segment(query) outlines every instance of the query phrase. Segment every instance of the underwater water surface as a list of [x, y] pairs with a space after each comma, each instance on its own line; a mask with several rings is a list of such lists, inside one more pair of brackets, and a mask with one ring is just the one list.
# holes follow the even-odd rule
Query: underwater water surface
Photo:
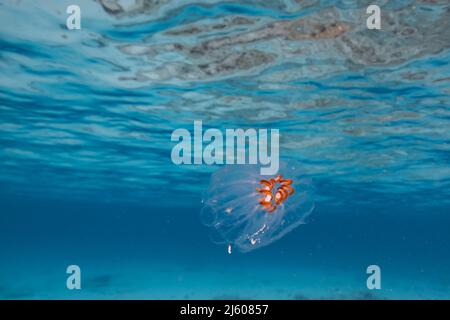
[[[267, 1], [169, 0], [80, 0], [82, 30], [66, 29], [67, 8], [73, 1], [36, 1], [0, 0], [0, 299], [229, 299], [450, 299], [450, 5], [447, 0], [351, 1], [304, 0]], [[202, 120], [204, 128], [262, 128], [280, 130], [280, 157], [300, 163], [305, 177], [313, 181], [315, 208], [305, 223], [270, 245], [245, 253], [228, 254], [226, 246], [212, 243], [209, 230], [201, 223], [202, 196], [218, 166], [173, 164], [171, 133], [178, 128], [192, 129], [194, 120]], [[382, 30], [366, 29], [366, 7], [377, 3], [382, 9]], [[82, 290], [66, 289], [67, 265], [79, 265], [82, 273]], [[379, 265], [382, 277], [380, 290], [367, 290], [367, 266]]]

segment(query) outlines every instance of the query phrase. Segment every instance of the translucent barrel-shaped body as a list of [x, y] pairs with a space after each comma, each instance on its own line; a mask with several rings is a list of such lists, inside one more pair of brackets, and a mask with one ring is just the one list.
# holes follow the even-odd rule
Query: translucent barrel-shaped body
[[[256, 165], [230, 165], [223, 167], [212, 175], [209, 187], [204, 193], [201, 219], [204, 224], [211, 228], [216, 242], [220, 243], [229, 244], [243, 252], [247, 252], [267, 245], [279, 239], [292, 230], [305, 222], [305, 218], [313, 211], [314, 206], [311, 180], [303, 177], [300, 168], [294, 163], [280, 163], [279, 175], [286, 179], [292, 180], [289, 184], [294, 192], [285, 192], [286, 198], [271, 211], [260, 202], [266, 197], [259, 190], [266, 186], [260, 182], [263, 180], [268, 181], [277, 177], [264, 176], [260, 175], [260, 167]], [[276, 185], [272, 191], [275, 196]], [[277, 200], [273, 198], [273, 203]]]

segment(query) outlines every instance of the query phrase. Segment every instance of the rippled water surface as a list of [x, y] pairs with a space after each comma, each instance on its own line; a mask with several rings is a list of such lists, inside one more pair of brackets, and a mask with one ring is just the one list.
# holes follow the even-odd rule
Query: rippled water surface
[[[0, 0], [0, 198], [3, 204], [0, 215], [0, 298], [113, 297], [142, 298], [450, 298], [449, 256], [450, 168], [450, 6], [447, 0], [351, 1], [304, 0], [268, 1], [113, 0], [81, 1], [82, 30], [66, 30], [66, 8], [72, 1], [38, 1]], [[281, 158], [299, 160], [307, 177], [313, 178], [316, 188], [316, 209], [310, 222], [271, 246], [248, 254], [226, 255], [226, 248], [212, 244], [198, 218], [201, 195], [217, 166], [172, 164], [170, 134], [177, 128], [193, 129], [193, 120], [202, 120], [205, 128], [279, 128]], [[87, 275], [85, 290], [75, 294], [64, 289], [66, 265], [79, 263]], [[366, 266], [378, 263], [383, 271], [383, 289], [374, 293], [365, 287]], [[375, 3], [382, 7], [382, 30], [367, 30], [367, 5]], [[38, 266], [38, 276], [29, 273]]]

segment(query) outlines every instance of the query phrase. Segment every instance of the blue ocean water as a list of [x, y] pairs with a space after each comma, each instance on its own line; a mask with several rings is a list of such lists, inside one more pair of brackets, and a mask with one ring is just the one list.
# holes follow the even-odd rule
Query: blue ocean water
[[[67, 8], [73, 1], [29, 1], [0, 0], [0, 299], [136, 299], [450, 299], [450, 36], [450, 6], [447, 1], [260, 1], [120, 0], [76, 1], [81, 9], [81, 30], [66, 29]], [[202, 195], [218, 165], [175, 165], [171, 159], [173, 129], [184, 128], [192, 131], [194, 120], [202, 120], [205, 128], [264, 128], [280, 130], [280, 158], [298, 161], [315, 186], [315, 209], [307, 223], [266, 247], [243, 254], [236, 251], [229, 255], [226, 246], [214, 244], [199, 218]], [[366, 29], [366, 6], [377, 2], [382, 10], [382, 30]], [[67, 265], [80, 265], [82, 290], [66, 289]], [[366, 285], [368, 265], [380, 266], [382, 289], [370, 291]]]

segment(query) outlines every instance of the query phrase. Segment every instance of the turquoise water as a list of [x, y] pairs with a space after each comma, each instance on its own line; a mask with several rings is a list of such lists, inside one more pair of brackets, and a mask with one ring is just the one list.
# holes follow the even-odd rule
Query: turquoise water
[[[393, 299], [450, 299], [450, 106], [450, 6], [447, 1], [146, 1], [118, 0], [76, 1], [81, 8], [81, 30], [66, 30], [66, 8], [72, 1], [26, 1], [0, 0], [0, 248], [0, 299], [70, 298], [146, 298]], [[257, 128], [280, 129], [280, 158], [298, 161], [315, 186], [315, 208], [308, 222], [269, 246], [243, 254], [235, 251], [229, 256], [226, 246], [213, 244], [199, 217], [202, 195], [218, 166], [172, 164], [170, 134], [179, 127], [192, 131], [194, 120], [202, 120], [205, 128]], [[366, 6], [377, 2], [382, 7], [382, 30], [366, 30]], [[78, 264], [82, 271], [82, 290], [72, 292], [66, 288], [66, 266]], [[381, 267], [382, 290], [366, 289], [366, 267], [375, 263]]]

